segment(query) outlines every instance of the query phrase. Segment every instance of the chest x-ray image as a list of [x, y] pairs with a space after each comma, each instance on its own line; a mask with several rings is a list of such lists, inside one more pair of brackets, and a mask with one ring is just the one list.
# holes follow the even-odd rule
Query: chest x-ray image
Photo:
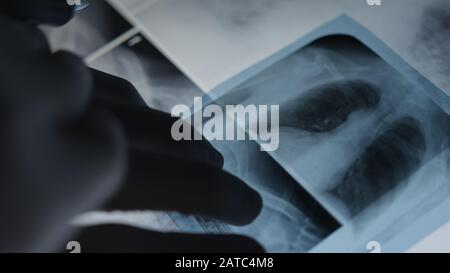
[[[450, 133], [450, 117], [427, 96], [427, 91], [417, 87], [355, 38], [336, 35], [320, 39], [286, 57], [224, 95], [219, 95], [217, 101], [222, 105], [245, 104], [280, 104], [280, 148], [270, 154], [278, 162], [342, 224], [353, 226], [355, 234], [364, 234], [378, 219], [390, 219], [391, 228], [396, 229], [406, 223], [394, 218], [412, 214], [421, 215], [424, 207], [441, 201], [441, 193], [449, 193], [448, 148]], [[392, 230], [383, 232], [384, 227], [380, 225], [378, 232], [390, 237]], [[422, 198], [428, 195], [429, 200], [424, 202]], [[435, 197], [436, 190], [442, 191]], [[424, 173], [430, 175], [424, 180]]]

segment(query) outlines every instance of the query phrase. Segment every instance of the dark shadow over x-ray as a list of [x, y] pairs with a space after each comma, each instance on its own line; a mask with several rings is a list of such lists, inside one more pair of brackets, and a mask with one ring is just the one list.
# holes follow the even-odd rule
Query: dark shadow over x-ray
[[174, 105], [181, 104], [191, 105], [194, 100], [194, 96], [202, 96], [204, 93], [194, 84], [174, 65], [149, 42], [142, 35], [139, 34], [127, 40], [106, 54], [96, 59], [90, 63], [90, 66], [99, 70], [104, 71], [110, 74], [124, 78], [131, 82], [139, 92], [149, 107], [169, 113]]
[[248, 140], [246, 141], [212, 141], [213, 146], [221, 152], [225, 159], [225, 169], [236, 175], [245, 181], [260, 193], [264, 201], [264, 207], [259, 217], [251, 224], [245, 227], [235, 227], [213, 220], [205, 219], [201, 217], [194, 217], [201, 227], [192, 228], [193, 223], [180, 216], [180, 218], [174, 217], [180, 228], [195, 231], [205, 231], [219, 233], [235, 232], [248, 235], [258, 240], [268, 251], [277, 252], [307, 252], [340, 227], [336, 220], [281, 167], [278, 163], [265, 152], [260, 150], [259, 146], [256, 142]]

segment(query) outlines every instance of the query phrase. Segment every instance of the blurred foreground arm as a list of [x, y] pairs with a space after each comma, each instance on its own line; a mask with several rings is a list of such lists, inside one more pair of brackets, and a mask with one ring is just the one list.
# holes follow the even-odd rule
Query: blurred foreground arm
[[[124, 80], [87, 68], [79, 58], [67, 52], [52, 53], [43, 34], [31, 25], [7, 16], [0, 16], [0, 36], [9, 38], [0, 44], [0, 117], [3, 127], [0, 136], [0, 215], [0, 252], [50, 251], [60, 248], [62, 243], [71, 238], [72, 230], [68, 224], [74, 216], [82, 212], [103, 207], [108, 210], [119, 209], [163, 210], [205, 215], [239, 225], [250, 223], [258, 214], [262, 206], [260, 196], [237, 178], [222, 170], [223, 158], [208, 142], [175, 142], [170, 135], [170, 128], [174, 120], [170, 115], [149, 109], [144, 104], [134, 88]], [[249, 239], [238, 236], [185, 235], [163, 234], [124, 227], [105, 226], [88, 228], [82, 232], [79, 238], [85, 251], [193, 251], [260, 251], [262, 247]], [[107, 242], [117, 242], [112, 248]]]

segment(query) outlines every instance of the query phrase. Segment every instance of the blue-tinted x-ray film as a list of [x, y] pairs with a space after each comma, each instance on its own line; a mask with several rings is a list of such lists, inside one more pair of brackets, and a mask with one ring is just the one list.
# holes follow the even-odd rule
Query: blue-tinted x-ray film
[[[342, 229], [330, 236], [321, 245], [326, 252], [326, 241], [342, 241], [329, 250], [344, 251], [364, 251], [367, 242], [376, 238], [382, 242], [388, 242], [406, 228], [447, 198], [449, 193], [448, 178], [448, 135], [450, 123], [448, 115], [441, 105], [446, 103], [436, 96], [440, 91], [419, 75], [408, 77], [414, 71], [409, 68], [405, 70], [395, 68], [356, 39], [345, 35], [336, 35], [320, 39], [278, 61], [225, 94], [215, 96], [220, 104], [279, 104], [281, 108], [280, 118], [281, 128], [280, 149], [270, 154], [343, 225]], [[339, 19], [349, 23], [348, 17]], [[401, 63], [397, 67], [408, 67]]]

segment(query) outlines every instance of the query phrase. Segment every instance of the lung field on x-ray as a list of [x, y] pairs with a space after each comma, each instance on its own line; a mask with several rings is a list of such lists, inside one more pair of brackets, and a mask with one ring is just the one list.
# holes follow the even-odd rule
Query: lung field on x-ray
[[372, 142], [347, 171], [342, 181], [332, 192], [345, 202], [348, 206], [350, 213], [353, 215], [357, 214], [384, 194], [406, 179], [418, 169], [423, 159], [426, 148], [425, 137], [422, 131], [419, 121], [410, 117], [406, 117], [397, 121]]
[[311, 132], [327, 132], [335, 129], [346, 121], [351, 113], [358, 110], [374, 108], [378, 104], [380, 99], [375, 86], [360, 80], [353, 80], [349, 81], [342, 81], [325, 84], [307, 91], [304, 95], [283, 105], [280, 124], [282, 126], [292, 127]]

